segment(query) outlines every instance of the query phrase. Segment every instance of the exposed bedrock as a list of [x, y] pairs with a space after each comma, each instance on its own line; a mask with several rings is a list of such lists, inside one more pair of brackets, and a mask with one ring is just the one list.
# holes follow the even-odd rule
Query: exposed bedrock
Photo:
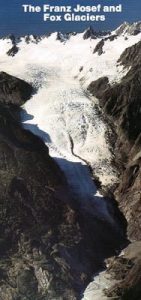
[[116, 39], [117, 39], [118, 36], [116, 35], [111, 35], [107, 37], [101, 39], [95, 47], [95, 48], [93, 52], [94, 53], [98, 53], [99, 56], [103, 54], [104, 52], [103, 48], [105, 44], [105, 42], [109, 40], [110, 41], [112, 42], [113, 41]]
[[132, 248], [130, 260], [125, 254], [120, 258], [118, 257], [111, 260], [109, 272], [112, 274], [112, 278], [115, 278], [120, 281], [108, 291], [108, 296], [115, 297], [114, 299], [131, 300], [141, 300], [141, 276], [140, 278], [141, 270], [140, 244], [141, 236], [141, 41], [131, 47], [127, 48], [120, 57], [118, 63], [130, 68], [126, 75], [122, 78], [121, 82], [110, 86], [107, 78], [102, 78], [90, 84], [88, 89], [94, 96], [98, 97], [102, 110], [115, 129], [117, 136], [115, 147], [115, 152], [117, 165], [119, 165], [121, 170], [120, 182], [114, 193], [115, 197], [119, 204], [119, 206], [127, 220], [127, 231], [128, 237], [132, 243], [129, 247], [130, 251]]
[[[123, 173], [121, 182], [119, 188], [116, 192], [119, 199], [119, 203], [123, 205], [123, 209], [127, 209], [128, 210], [127, 204], [124, 200], [124, 191], [127, 190], [125, 194], [133, 189], [134, 185], [138, 185], [139, 193], [140, 191], [140, 169], [141, 147], [141, 78], [141, 60], [140, 56], [141, 52], [141, 43], [139, 43], [125, 50], [125, 52], [120, 56], [119, 62], [126, 66], [130, 66], [130, 69], [127, 74], [122, 80], [119, 84], [115, 84], [111, 87], [108, 82], [108, 78], [101, 78], [94, 82], [89, 85], [88, 89], [93, 95], [98, 97], [100, 101], [100, 104], [104, 112], [109, 116], [111, 121], [115, 124], [115, 127], [117, 135], [117, 142], [116, 146], [117, 152], [117, 159], [121, 159], [125, 170]], [[131, 194], [132, 204], [132, 208], [137, 201], [136, 194], [134, 200], [134, 193]], [[135, 225], [134, 232], [135, 234], [140, 231], [136, 220]], [[136, 215], [135, 219], [140, 219]], [[130, 198], [128, 196], [128, 204]], [[130, 226], [130, 222], [128, 222], [128, 226]], [[139, 237], [137, 238], [141, 238], [141, 232]], [[136, 186], [135, 190], [138, 188]], [[125, 202], [125, 208], [124, 207]], [[133, 214], [133, 208], [132, 211]], [[133, 217], [132, 220], [133, 223]], [[134, 240], [134, 234], [133, 235]]]
[[141, 32], [141, 22], [139, 21], [140, 22], [135, 22], [131, 23], [125, 22], [119, 27], [117, 28], [115, 32], [116, 32], [117, 35], [126, 34], [135, 36], [136, 35]]
[[94, 81], [92, 81], [88, 87], [88, 90], [91, 94], [99, 99], [101, 99], [101, 97], [102, 97], [105, 90], [109, 87], [110, 87], [109, 82], [109, 81], [108, 77], [102, 77]]
[[10, 104], [21, 105], [27, 100], [30, 98], [33, 92], [33, 89], [31, 85], [24, 81], [20, 79], [10, 75], [4, 72], [0, 72], [0, 101], [1, 103]]
[[131, 47], [129, 47], [123, 52], [118, 61], [118, 63], [120, 63], [125, 67], [130, 67], [137, 64], [141, 63], [140, 51], [141, 47], [141, 42], [140, 42], [138, 43], [137, 43]]
[[7, 55], [9, 56], [13, 56], [12, 57], [16, 55], [18, 53], [19, 49], [16, 45], [13, 45], [11, 49], [7, 51]]
[[107, 36], [105, 35], [109, 34], [111, 33], [108, 31], [98, 31], [100, 32], [93, 30], [95, 29], [91, 26], [84, 32], [83, 39], [85, 40], [90, 39], [88, 38], [95, 39], [102, 36]]

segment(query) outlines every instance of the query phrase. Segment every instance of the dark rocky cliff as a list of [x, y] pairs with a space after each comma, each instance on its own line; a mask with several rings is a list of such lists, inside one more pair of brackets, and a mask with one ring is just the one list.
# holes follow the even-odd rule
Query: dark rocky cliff
[[[118, 64], [122, 64], [126, 68], [131, 67], [120, 83], [110, 86], [108, 79], [105, 77], [91, 83], [88, 88], [91, 93], [98, 98], [104, 114], [108, 117], [108, 121], [114, 126], [116, 134], [115, 154], [116, 158], [116, 162], [120, 167], [121, 174], [120, 183], [114, 192], [115, 197], [119, 204], [120, 208], [124, 214], [128, 223], [127, 230], [128, 238], [133, 242], [132, 249], [132, 255], [130, 262], [125, 255], [124, 259], [116, 258], [111, 264], [110, 271], [120, 282], [117, 286], [112, 289], [108, 295], [116, 298], [113, 299], [132, 300], [141, 300], [141, 279], [140, 275], [141, 269], [141, 257], [138, 250], [140, 243], [136, 243], [134, 247], [134, 241], [141, 241], [141, 41], [139, 43], [125, 50], [119, 59]], [[121, 276], [118, 277], [118, 269]]]
[[0, 103], [8, 103], [17, 105], [21, 105], [27, 100], [30, 98], [33, 92], [33, 89], [31, 85], [22, 80], [8, 74], [4, 72], [0, 72]]
[[[37, 138], [29, 132], [22, 129], [13, 118], [8, 108], [0, 105], [0, 147], [1, 151], [0, 156], [0, 235], [0, 279], [1, 299], [46, 299], [47, 295], [49, 299], [60, 297], [60, 293], [64, 294], [68, 292], [75, 298], [75, 286], [73, 289], [73, 277], [70, 270], [70, 263], [68, 258], [69, 254], [66, 247], [73, 248], [81, 239], [81, 234], [76, 215], [74, 211], [65, 203], [65, 196], [67, 193], [65, 180], [63, 175], [53, 160], [49, 157], [48, 150], [39, 138]], [[76, 274], [77, 279], [81, 281], [81, 271], [80, 274]], [[62, 286], [63, 292], [61, 290]]]

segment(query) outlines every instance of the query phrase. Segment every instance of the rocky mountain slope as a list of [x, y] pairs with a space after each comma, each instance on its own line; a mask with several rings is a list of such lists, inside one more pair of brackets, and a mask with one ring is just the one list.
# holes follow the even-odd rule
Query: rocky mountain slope
[[6, 104], [11, 104], [20, 105], [24, 104], [24, 102], [30, 98], [33, 92], [33, 87], [24, 81], [16, 78], [4, 72], [0, 72], [0, 102], [2, 102]]
[[114, 126], [117, 135], [115, 151], [117, 163], [122, 167], [121, 172], [120, 182], [114, 193], [121, 209], [127, 221], [127, 231], [128, 237], [132, 243], [125, 251], [125, 254], [120, 258], [116, 258], [111, 261], [107, 272], [108, 272], [119, 282], [106, 293], [110, 297], [116, 297], [113, 299], [134, 299], [139, 300], [141, 297], [141, 276], [140, 278], [141, 266], [140, 244], [141, 236], [141, 42], [140, 42], [126, 49], [119, 58], [118, 63], [129, 69], [128, 73], [122, 78], [121, 82], [111, 86], [107, 77], [100, 78], [89, 85], [88, 89], [94, 96], [98, 97], [103, 111], [108, 117]]

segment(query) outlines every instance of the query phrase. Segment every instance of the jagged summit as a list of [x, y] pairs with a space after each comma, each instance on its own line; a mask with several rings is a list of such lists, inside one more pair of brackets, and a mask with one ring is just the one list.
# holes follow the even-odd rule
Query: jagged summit
[[83, 38], [86, 39], [90, 38], [94, 38], [95, 40], [96, 37], [95, 32], [92, 26], [91, 26], [87, 28], [84, 32]]
[[84, 40], [87, 39], [92, 38], [90, 39], [95, 39], [102, 36], [105, 36], [111, 33], [110, 31], [99, 31], [93, 30], [95, 29], [91, 26], [89, 27], [84, 31], [84, 35], [83, 36]]
[[141, 32], [141, 21], [137, 21], [139, 22], [135, 22], [131, 23], [125, 22], [118, 27], [115, 31], [116, 34], [118, 35], [127, 34], [132, 35], [136, 35]]
[[[112, 31], [109, 30], [105, 31], [99, 31], [94, 29], [93, 26], [89, 26], [88, 28], [84, 30], [83, 34], [83, 38], [84, 40], [91, 39], [104, 38], [104, 37], [113, 35], [113, 34], [118, 36], [126, 34], [132, 35], [136, 35], [141, 32], [141, 21], [132, 23], [125, 22], [119, 26], [116, 30]], [[60, 40], [61, 42], [65, 42], [71, 38], [69, 37], [76, 35], [80, 33], [72, 32], [67, 33], [57, 32], [57, 40]]]
[[[82, 32], [82, 36], [84, 40], [89, 40], [87, 39], [93, 40], [99, 38], [104, 38], [112, 36], [119, 36], [124, 35], [126, 36], [131, 35], [135, 36], [141, 32], [141, 21], [136, 22], [132, 23], [125, 22], [123, 23], [117, 28], [113, 31], [99, 31], [94, 29], [93, 26], [90, 26]], [[49, 33], [42, 35], [36, 35], [28, 34], [24, 36], [18, 37], [14, 36], [14, 34], [11, 34], [2, 38], [5, 40], [6, 39], [11, 41], [11, 48], [9, 52], [7, 54], [11, 56], [14, 56], [18, 51], [18, 45], [21, 41], [22, 37], [28, 45], [30, 43], [35, 43], [35, 44], [39, 43], [42, 39], [47, 38], [48, 38], [53, 34], [57, 35], [56, 36], [55, 38], [62, 43], [66, 43], [72, 36], [76, 36], [80, 34], [79, 32], [64, 32], [58, 31], [60, 32]]]
[[95, 39], [99, 37], [104, 37], [109, 35], [113, 35], [114, 34], [119, 36], [124, 34], [135, 35], [136, 35], [141, 32], [141, 21], [136, 22], [132, 23], [129, 23], [125, 21], [125, 22], [120, 25], [116, 30], [112, 31], [101, 31], [93, 30], [95, 29], [91, 26], [86, 29], [83, 34], [83, 36], [84, 40], [89, 39]]
[[61, 33], [63, 32], [57, 32], [56, 35], [56, 37], [57, 35], [56, 40], [59, 40], [61, 42], [65, 42], [70, 39], [71, 36], [74, 36], [78, 34], [75, 32]]

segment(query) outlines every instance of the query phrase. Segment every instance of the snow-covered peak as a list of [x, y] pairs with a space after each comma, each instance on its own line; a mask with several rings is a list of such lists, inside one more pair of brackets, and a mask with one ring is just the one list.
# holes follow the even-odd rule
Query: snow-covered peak
[[93, 30], [95, 29], [91, 26], [89, 27], [84, 31], [83, 35], [83, 39], [85, 40], [90, 38], [91, 39], [95, 39], [99, 37], [103, 37], [106, 36], [112, 32], [108, 31], [99, 31]]
[[137, 22], [131, 23], [125, 22], [117, 28], [114, 32], [115, 34], [120, 35], [136, 35], [140, 33], [141, 31], [141, 22]]
[[95, 39], [96, 37], [95, 32], [92, 26], [91, 26], [87, 28], [84, 32], [83, 36], [84, 40], [90, 38], [94, 39], [93, 38]]
[[77, 35], [77, 33], [76, 32], [72, 32], [68, 33], [57, 32], [57, 38], [55, 39], [59, 40], [59, 41], [64, 43], [68, 41], [72, 35], [73, 36]]
[[[41, 36], [28, 34], [22, 37], [17, 37], [12, 34], [4, 37], [0, 40], [4, 40], [8, 45], [15, 46], [19, 47], [19, 45], [23, 40], [27, 44], [33, 43], [34, 44], [38, 44], [41, 40], [45, 39], [49, 39], [59, 41], [64, 44], [69, 42], [69, 40], [74, 40], [80, 42], [80, 36], [82, 41], [82, 38], [85, 42], [89, 42], [93, 40], [105, 39], [108, 37], [118, 36], [117, 37], [123, 36], [125, 37], [138, 35], [141, 31], [141, 20], [140, 22], [136, 22], [132, 23], [125, 22], [118, 27], [118, 28], [111, 32], [109, 31], [96, 31], [92, 26], [88, 27], [85, 31], [81, 33], [71, 32], [65, 33], [59, 32], [49, 33]], [[113, 40], [111, 37], [111, 41]]]
[[125, 22], [121, 24], [118, 28], [115, 28], [117, 29], [113, 31], [114, 33], [115, 34], [119, 35], [124, 34], [128, 27], [129, 27], [129, 23], [125, 21]]
[[25, 40], [27, 44], [30, 43], [38, 43], [41, 39], [41, 37], [34, 35], [26, 35], [25, 38]]

